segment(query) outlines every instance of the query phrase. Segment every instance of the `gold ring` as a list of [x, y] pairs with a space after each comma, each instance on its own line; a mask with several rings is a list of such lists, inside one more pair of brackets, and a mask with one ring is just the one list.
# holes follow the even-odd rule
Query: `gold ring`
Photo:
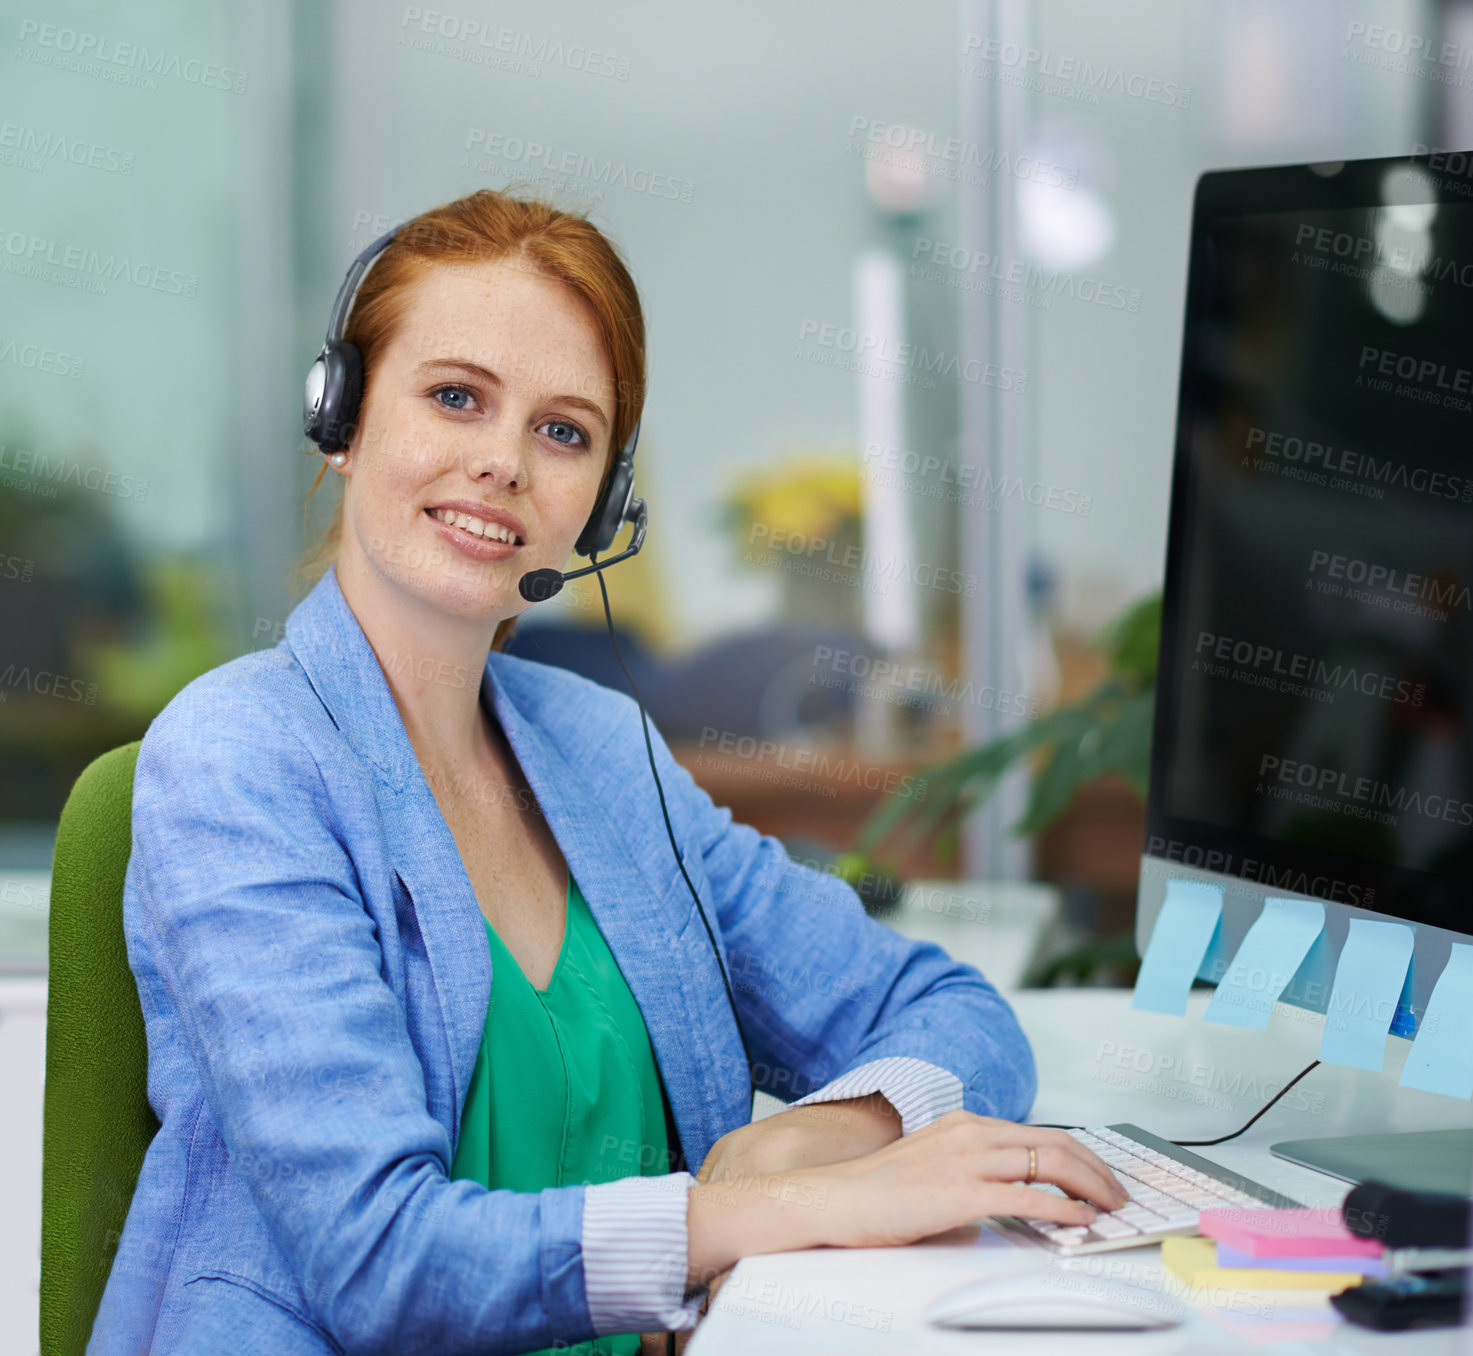
[[1028, 1152], [1029, 1152], [1029, 1168], [1026, 1183], [1031, 1184], [1036, 1180], [1037, 1160], [1036, 1149], [1030, 1145]]

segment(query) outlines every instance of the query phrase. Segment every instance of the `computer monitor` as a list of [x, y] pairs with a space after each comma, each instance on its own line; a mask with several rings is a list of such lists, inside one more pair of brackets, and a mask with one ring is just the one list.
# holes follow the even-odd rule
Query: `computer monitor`
[[1410, 1037], [1453, 945], [1473, 932], [1473, 155], [1434, 155], [1206, 173], [1198, 182], [1193, 212], [1145, 847], [1138, 899], [1136, 942], [1143, 955], [1170, 878], [1206, 882], [1223, 888], [1222, 923], [1198, 977], [1218, 981], [1269, 896], [1324, 900], [1325, 936], [1281, 1001], [1324, 1012], [1350, 918], [1395, 919], [1415, 930], [1410, 1007], [1399, 1006], [1391, 1031]]

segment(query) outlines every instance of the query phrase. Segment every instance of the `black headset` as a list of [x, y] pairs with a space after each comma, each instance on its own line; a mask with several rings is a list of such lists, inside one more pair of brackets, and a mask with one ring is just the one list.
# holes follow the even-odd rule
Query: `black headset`
[[[393, 241], [400, 228], [396, 227], [367, 246], [352, 262], [334, 302], [323, 347], [307, 373], [304, 390], [303, 431], [326, 455], [342, 450], [354, 437], [363, 391], [363, 362], [359, 348], [342, 337], [362, 280], [373, 263]], [[576, 553], [591, 558], [609, 549], [626, 522], [635, 522], [638, 544], [627, 554], [634, 554], [643, 542], [642, 518], [645, 504], [633, 496], [634, 456], [642, 420], [637, 422], [626, 444], [618, 450], [601, 493], [575, 544]], [[540, 601], [556, 592], [565, 580], [591, 571], [567, 572], [533, 571], [531, 591], [522, 591], [532, 601]], [[544, 576], [553, 573], [561, 576], [554, 587]], [[602, 563], [607, 566], [627, 557], [623, 553]]]
[[[645, 744], [672, 850], [701, 918], [724, 984], [749, 1071], [749, 1107], [755, 1092], [751, 1059], [727, 971], [704, 908], [687, 871], [675, 837], [653, 753], [647, 717], [638, 688], [619, 651], [602, 570], [640, 551], [647, 531], [648, 515], [644, 500], [633, 496], [634, 455], [642, 417], [624, 446], [617, 453], [603, 489], [574, 547], [595, 563], [567, 574], [553, 569], [534, 570], [521, 577], [520, 590], [525, 599], [535, 602], [553, 596], [566, 580], [596, 571], [610, 636], [616, 658], [636, 698], [644, 728]], [[367, 246], [352, 262], [334, 302], [323, 348], [307, 373], [304, 392], [303, 431], [325, 453], [339, 452], [353, 437], [362, 396], [363, 368], [361, 351], [342, 336], [364, 275], [378, 256], [390, 245], [400, 228], [395, 228]], [[601, 562], [597, 555], [610, 547], [626, 521], [635, 524], [630, 546]]]

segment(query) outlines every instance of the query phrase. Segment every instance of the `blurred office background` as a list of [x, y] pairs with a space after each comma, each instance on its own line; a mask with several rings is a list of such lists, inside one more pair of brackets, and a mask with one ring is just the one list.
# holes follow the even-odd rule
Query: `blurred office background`
[[[1206, 167], [1393, 154], [1469, 140], [1469, 92], [1398, 54], [1411, 34], [1461, 40], [1469, 11], [1435, 4], [1118, 3], [816, 4], [719, 14], [681, 6], [506, 3], [436, 11], [386, 0], [324, 5], [271, 0], [250, 5], [155, 3], [129, 13], [83, 3], [12, 10], [1, 138], [0, 329], [0, 864], [44, 871], [56, 812], [87, 759], [133, 737], [195, 673], [282, 637], [295, 563], [335, 489], [326, 486], [306, 523], [302, 509], [317, 463], [298, 429], [300, 385], [348, 259], [395, 221], [475, 188], [516, 186], [590, 213], [626, 251], [648, 309], [651, 384], [638, 465], [654, 523], [644, 557], [607, 575], [618, 620], [645, 675], [655, 719], [738, 811], [827, 853], [842, 850], [903, 771], [1002, 734], [1088, 689], [1100, 674], [1099, 629], [1158, 584], [1163, 554], [1189, 214], [1194, 177]], [[955, 832], [888, 866], [965, 877], [1053, 876], [1088, 929], [1118, 929], [1137, 852], [1134, 798], [1118, 777], [1091, 784], [1041, 842], [1012, 834], [1027, 795], [1019, 774]], [[525, 618], [516, 646], [616, 682], [594, 589], [573, 588]], [[814, 747], [829, 753], [824, 796], [788, 773]]]
[[[706, 6], [461, 0], [443, 11], [386, 0], [158, 0], [128, 8], [69, 0], [6, 6], [0, 117], [0, 952], [11, 973], [44, 974], [46, 884], [55, 820], [75, 776], [96, 754], [133, 738], [196, 673], [282, 638], [296, 562], [330, 506], [330, 486], [303, 519], [316, 461], [299, 432], [300, 386], [349, 258], [396, 221], [477, 188], [515, 186], [591, 215], [626, 252], [648, 310], [651, 379], [637, 466], [653, 524], [644, 554], [606, 577], [654, 719], [712, 795], [817, 865], [857, 846], [863, 826], [927, 763], [1015, 732], [1091, 692], [1111, 663], [1101, 631], [1159, 587], [1170, 480], [1188, 228], [1195, 177], [1206, 168], [1379, 156], [1473, 143], [1473, 70], [1416, 60], [1409, 36], [1473, 45], [1473, 7], [1428, 1], [920, 0]], [[901, 881], [1011, 881], [1049, 923], [1016, 978], [1122, 979], [1118, 958], [1048, 970], [1048, 955], [1077, 954], [1128, 929], [1142, 831], [1137, 791], [1076, 748], [1070, 794], [1031, 836], [1012, 832], [1030, 800], [1025, 758], [981, 807], [873, 860]], [[513, 647], [616, 683], [595, 589], [574, 588], [525, 617]], [[6, 1239], [0, 1285], [34, 1293], [34, 1238]], [[961, 888], [928, 907], [948, 925], [971, 918], [987, 965], [986, 919]], [[31, 1060], [39, 1005], [0, 1029]], [[1127, 655], [1148, 699], [1150, 661]]]

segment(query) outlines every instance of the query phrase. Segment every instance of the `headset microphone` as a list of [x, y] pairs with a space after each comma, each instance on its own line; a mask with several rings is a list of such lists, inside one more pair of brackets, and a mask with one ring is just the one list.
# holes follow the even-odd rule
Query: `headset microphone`
[[638, 553], [642, 547], [648, 526], [648, 514], [644, 499], [632, 498], [629, 503], [626, 521], [633, 521], [634, 530], [630, 545], [624, 550], [606, 560], [569, 572], [546, 568], [524, 574], [519, 583], [519, 590], [523, 598], [530, 602], [541, 602], [555, 596], [567, 581], [603, 570]]

